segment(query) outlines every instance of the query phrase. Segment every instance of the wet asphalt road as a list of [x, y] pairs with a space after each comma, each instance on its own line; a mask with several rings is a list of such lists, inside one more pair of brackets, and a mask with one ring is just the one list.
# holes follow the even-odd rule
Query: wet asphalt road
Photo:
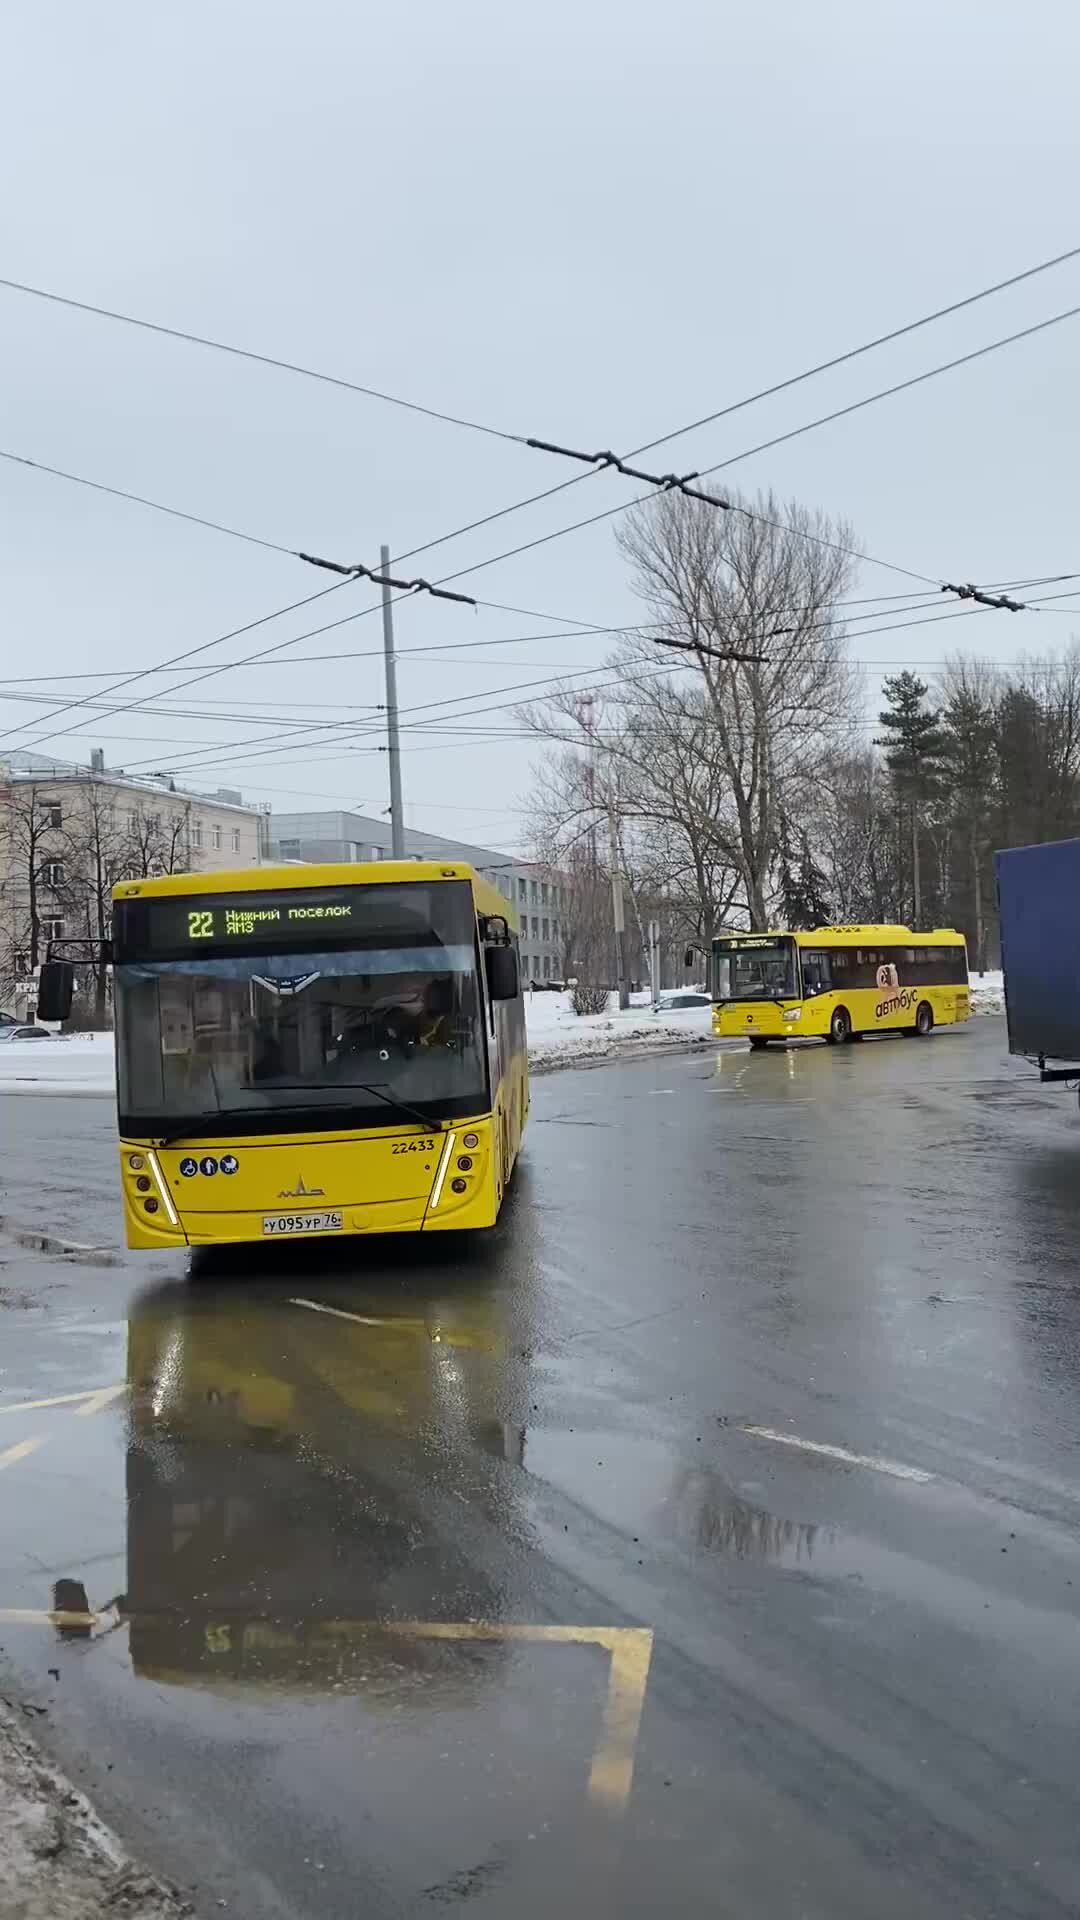
[[[199, 1913], [271, 1917], [550, 1913], [554, 1900], [602, 1912], [844, 1920], [1073, 1915], [1080, 1903], [1080, 1128], [1075, 1099], [1005, 1059], [1004, 1023], [987, 1018], [928, 1042], [671, 1057], [538, 1078], [525, 1160], [499, 1230], [486, 1244], [367, 1243], [255, 1253], [188, 1278], [179, 1259], [121, 1253], [73, 1262], [19, 1243], [30, 1228], [114, 1248], [119, 1239], [110, 1102], [2, 1098], [0, 1337], [0, 1688], [133, 1844], [192, 1889]], [[85, 1589], [98, 1624], [61, 1635], [46, 1616], [57, 1581], [67, 1606]], [[116, 1396], [27, 1409], [24, 1403], [113, 1386]]]

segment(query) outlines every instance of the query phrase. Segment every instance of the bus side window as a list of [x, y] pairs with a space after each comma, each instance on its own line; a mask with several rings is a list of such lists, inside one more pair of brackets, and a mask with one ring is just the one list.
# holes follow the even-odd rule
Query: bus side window
[[806, 951], [803, 955], [803, 980], [805, 997], [815, 997], [821, 993], [829, 991], [831, 987], [831, 970], [829, 953], [822, 951]]

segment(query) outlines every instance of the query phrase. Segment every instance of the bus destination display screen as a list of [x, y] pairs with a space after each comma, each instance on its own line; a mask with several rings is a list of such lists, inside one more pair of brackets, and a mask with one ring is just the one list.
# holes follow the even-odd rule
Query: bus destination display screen
[[115, 905], [115, 934], [118, 959], [195, 958], [211, 949], [219, 954], [243, 950], [283, 951], [345, 943], [409, 939], [447, 921], [447, 893], [467, 895], [465, 882], [447, 882], [352, 886], [125, 899]]

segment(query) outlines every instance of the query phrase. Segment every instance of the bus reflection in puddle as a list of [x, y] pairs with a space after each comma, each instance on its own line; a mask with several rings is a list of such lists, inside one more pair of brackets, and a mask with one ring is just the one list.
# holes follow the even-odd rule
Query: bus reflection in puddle
[[[476, 1451], [518, 1454], [518, 1431], [503, 1418], [510, 1385], [507, 1330], [496, 1297], [481, 1288], [437, 1304], [429, 1294], [386, 1302], [340, 1284], [322, 1291], [307, 1277], [292, 1294], [254, 1295], [229, 1287], [205, 1293], [169, 1289], [144, 1297], [133, 1312], [129, 1330], [128, 1587], [125, 1604], [136, 1671], [345, 1685], [372, 1672], [371, 1625], [383, 1619], [500, 1618], [508, 1599], [504, 1584], [472, 1547], [463, 1491], [476, 1476]], [[499, 1521], [509, 1493], [496, 1471], [485, 1491], [482, 1518]], [[431, 1668], [432, 1650], [419, 1644], [406, 1653], [398, 1636], [393, 1660]]]

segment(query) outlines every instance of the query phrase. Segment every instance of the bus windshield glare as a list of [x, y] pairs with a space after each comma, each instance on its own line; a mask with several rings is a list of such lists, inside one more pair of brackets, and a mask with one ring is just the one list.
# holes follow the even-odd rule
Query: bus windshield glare
[[748, 935], [726, 942], [715, 943], [713, 951], [713, 998], [717, 1001], [760, 999], [768, 1000], [798, 997], [798, 990], [794, 941]]
[[488, 1096], [472, 894], [466, 883], [335, 888], [332, 895], [277, 893], [264, 904], [258, 895], [147, 899], [118, 914], [115, 982], [119, 1105], [122, 1128], [172, 1132], [227, 1115], [232, 1130], [272, 1131], [277, 1114], [290, 1126], [322, 1120], [363, 1126], [386, 1123], [395, 1104], [432, 1119], [451, 1118], [485, 1107]]

